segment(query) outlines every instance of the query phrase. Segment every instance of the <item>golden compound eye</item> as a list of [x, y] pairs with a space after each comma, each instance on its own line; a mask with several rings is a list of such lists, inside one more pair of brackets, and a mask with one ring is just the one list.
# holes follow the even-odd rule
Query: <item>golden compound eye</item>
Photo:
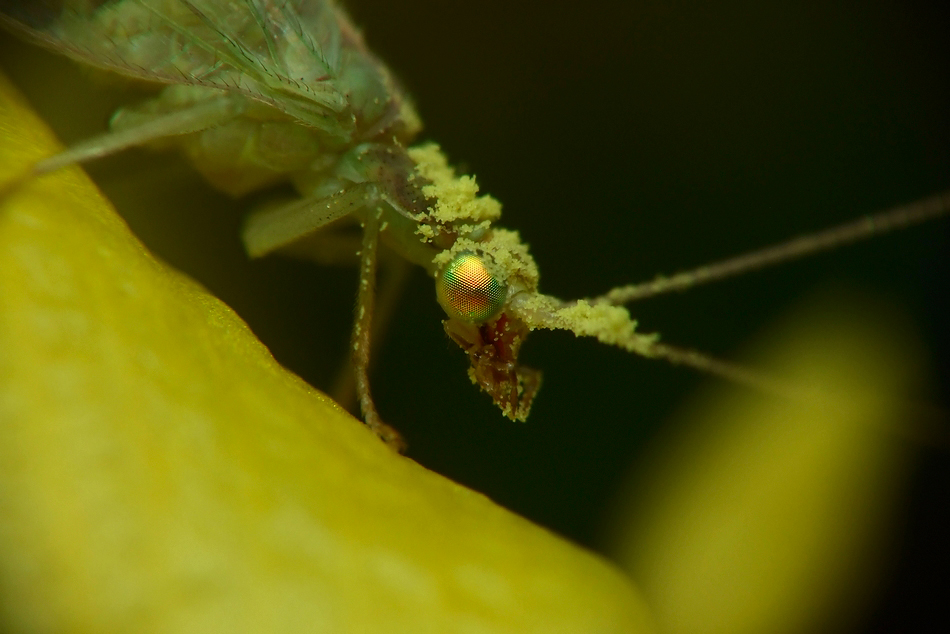
[[470, 322], [479, 323], [494, 317], [504, 306], [508, 289], [490, 274], [481, 258], [472, 252], [464, 252], [459, 254], [441, 271], [436, 280], [436, 288], [438, 301], [449, 316]]

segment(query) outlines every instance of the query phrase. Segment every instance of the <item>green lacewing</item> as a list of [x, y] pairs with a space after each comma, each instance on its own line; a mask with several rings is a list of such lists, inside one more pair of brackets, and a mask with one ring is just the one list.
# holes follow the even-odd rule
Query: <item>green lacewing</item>
[[[370, 396], [367, 372], [376, 242], [423, 268], [437, 280], [448, 335], [469, 354], [471, 380], [484, 389], [510, 418], [524, 420], [540, 383], [540, 373], [518, 363], [519, 346], [533, 328], [567, 329], [647, 356], [668, 358], [780, 392], [785, 388], [758, 374], [640, 334], [622, 303], [645, 292], [690, 286], [706, 273], [689, 272], [672, 284], [661, 282], [570, 303], [539, 293], [537, 269], [519, 235], [496, 226], [500, 211], [493, 199], [476, 196], [473, 181], [455, 175], [436, 146], [416, 144], [421, 123], [397, 78], [371, 51], [347, 15], [331, 2], [116, 0], [45, 3], [3, 3], [8, 25], [43, 45], [95, 67], [157, 86], [159, 95], [116, 112], [110, 132], [40, 166], [39, 172], [139, 145], [177, 144], [212, 185], [238, 196], [284, 181], [292, 182], [302, 198], [252, 213], [243, 237], [252, 256], [277, 251], [308, 251], [321, 260], [339, 244], [350, 245], [354, 223], [364, 226], [361, 293], [353, 339], [361, 405], [368, 423], [390, 442], [398, 444], [397, 436], [378, 418]], [[874, 226], [864, 223], [812, 236], [797, 247], [804, 252], [842, 243], [857, 233], [884, 230], [889, 222], [917, 219], [946, 210], [943, 197], [883, 218]], [[459, 265], [473, 261], [483, 267], [449, 299], [444, 287], [456, 285]], [[766, 252], [758, 262], [781, 260], [796, 254], [786, 249]], [[721, 268], [721, 275], [749, 269], [754, 263], [744, 259]]]

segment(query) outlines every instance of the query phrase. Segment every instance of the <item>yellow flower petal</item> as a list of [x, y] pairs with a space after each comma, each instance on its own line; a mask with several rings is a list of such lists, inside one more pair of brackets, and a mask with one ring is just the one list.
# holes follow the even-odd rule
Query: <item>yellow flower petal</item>
[[774, 375], [821, 393], [806, 405], [726, 387], [699, 400], [671, 426], [680, 431], [657, 448], [655, 463], [639, 474], [639, 502], [628, 504], [617, 527], [619, 559], [641, 584], [661, 630], [674, 634], [807, 633], [843, 626], [861, 606], [874, 579], [889, 526], [888, 519], [914, 433], [908, 404], [921, 375], [918, 349], [898, 319], [888, 323], [886, 304], [842, 310], [840, 303], [826, 301], [796, 316], [755, 367], [771, 367]]
[[[27, 183], [0, 199], [0, 617], [3, 631], [110, 632], [638, 632], [647, 631], [645, 609], [632, 584], [611, 565], [389, 450], [360, 423], [278, 364], [229, 308], [190, 280], [153, 259], [78, 169], [68, 169]], [[0, 184], [28, 165], [58, 149], [4, 79], [0, 84]]]

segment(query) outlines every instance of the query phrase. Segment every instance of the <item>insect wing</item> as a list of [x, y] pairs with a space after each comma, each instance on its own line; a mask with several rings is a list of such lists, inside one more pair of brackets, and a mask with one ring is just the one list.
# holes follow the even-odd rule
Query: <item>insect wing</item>
[[282, 1], [264, 0], [242, 0], [234, 3], [211, 0], [65, 0], [54, 9], [50, 2], [24, 3], [15, 0], [0, 0], [0, 22], [15, 32], [88, 65], [136, 79], [167, 84], [185, 84], [239, 92], [278, 109], [303, 123], [344, 137], [349, 134], [350, 119], [343, 114], [349, 103], [335, 84], [340, 58], [339, 12], [329, 2], [309, 0]]

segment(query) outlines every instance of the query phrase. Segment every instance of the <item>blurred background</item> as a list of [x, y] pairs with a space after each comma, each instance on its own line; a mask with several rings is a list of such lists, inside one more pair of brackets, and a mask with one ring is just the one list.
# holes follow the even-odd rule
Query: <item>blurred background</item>
[[[456, 3], [417, 0], [389, 3], [354, 0], [346, 4], [373, 49], [390, 65], [414, 99], [426, 127], [421, 138], [440, 142], [447, 155], [504, 204], [504, 226], [520, 230], [542, 270], [542, 291], [568, 299], [599, 294], [614, 286], [690, 268], [950, 188], [950, 19], [942, 3], [898, 0], [799, 2], [572, 2], [547, 1]], [[468, 381], [464, 356], [444, 334], [431, 280], [415, 270], [376, 360], [373, 390], [382, 416], [406, 435], [410, 458], [585, 546], [599, 548], [614, 495], [670, 417], [708, 377], [558, 333], [535, 332], [523, 349], [523, 361], [544, 371], [545, 382], [527, 424], [511, 423]], [[233, 201], [209, 189], [180, 160], [137, 150], [87, 168], [142, 240], [161, 258], [190, 274], [237, 311], [283, 364], [317, 387], [330, 388], [347, 347], [356, 281], [355, 270], [324, 268], [278, 257], [248, 263], [238, 239], [241, 216], [255, 200]], [[729, 359], [749, 339], [816, 289], [867, 295], [909, 314], [929, 353], [936, 380], [919, 398], [944, 408], [950, 388], [947, 324], [950, 222], [944, 220], [796, 263], [630, 306], [645, 331], [660, 331], [665, 340]], [[914, 625], [945, 614], [950, 525], [950, 448], [921, 442], [911, 481], [897, 511], [899, 536], [880, 599], [855, 632], [923, 631]], [[2, 36], [0, 63], [67, 145], [102, 130], [115, 106], [146, 93], [76, 71], [77, 65]]]

